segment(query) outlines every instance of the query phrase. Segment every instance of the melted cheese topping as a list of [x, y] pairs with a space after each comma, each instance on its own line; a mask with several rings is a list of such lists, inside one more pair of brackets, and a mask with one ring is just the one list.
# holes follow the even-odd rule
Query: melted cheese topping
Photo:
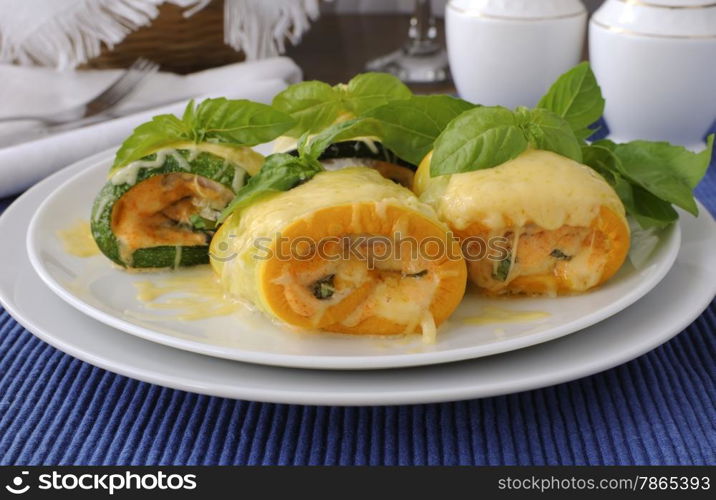
[[591, 168], [551, 152], [536, 150], [528, 150], [515, 159], [493, 168], [439, 177], [430, 179], [421, 199], [433, 205], [442, 220], [450, 221], [451, 226], [463, 230], [476, 221], [490, 229], [522, 226], [533, 223], [544, 229], [553, 230], [565, 225], [580, 227], [588, 227], [598, 213], [601, 206], [609, 208], [616, 214], [625, 215], [624, 207], [611, 186]]
[[355, 167], [333, 172], [319, 173], [309, 182], [285, 192], [268, 195], [242, 211], [239, 217], [230, 217], [225, 223], [221, 233], [230, 237], [212, 241], [212, 263], [224, 276], [224, 282], [229, 284], [231, 293], [247, 296], [257, 302], [257, 264], [262, 261], [257, 258], [270, 247], [273, 240], [282, 230], [294, 221], [323, 208], [369, 201], [406, 206], [431, 218], [436, 218], [434, 211], [420, 201], [407, 189], [383, 178], [378, 172], [367, 168]]
[[[140, 170], [158, 168], [165, 163], [167, 156], [174, 158], [183, 170], [190, 171], [189, 161], [194, 159], [202, 152], [210, 153], [223, 159], [237, 168], [237, 173], [239, 168], [251, 175], [255, 175], [261, 167], [264, 161], [263, 156], [247, 147], [210, 143], [201, 143], [181, 142], [154, 152], [157, 157], [153, 160], [138, 160], [122, 167], [110, 170], [110, 182], [115, 185], [127, 184], [132, 185], [136, 183]], [[177, 151], [184, 150], [189, 151], [188, 161]], [[243, 176], [239, 178], [243, 181]]]
[[550, 313], [539, 311], [519, 311], [493, 306], [487, 306], [482, 308], [480, 314], [465, 318], [464, 323], [472, 325], [482, 325], [498, 323], [521, 323], [534, 321], [550, 317]]
[[57, 231], [57, 235], [63, 245], [64, 250], [69, 254], [74, 256], [83, 258], [98, 255], [100, 251], [92, 236], [89, 222], [80, 220], [71, 226], [65, 229]]

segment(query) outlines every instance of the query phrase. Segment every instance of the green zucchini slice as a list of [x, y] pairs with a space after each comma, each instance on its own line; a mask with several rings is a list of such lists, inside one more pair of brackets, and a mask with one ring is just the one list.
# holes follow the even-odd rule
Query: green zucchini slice
[[[333, 170], [349, 166], [365, 166], [377, 169], [383, 176], [409, 188], [412, 186], [416, 166], [400, 158], [378, 141], [354, 140], [349, 140], [331, 144], [322, 154], [319, 159], [327, 170]], [[298, 156], [297, 150], [293, 149], [287, 153]]]
[[170, 148], [158, 151], [124, 167], [111, 171], [109, 181], [103, 186], [94, 203], [91, 218], [92, 234], [100, 249], [112, 261], [125, 268], [173, 268], [208, 263], [208, 245], [216, 229], [216, 218], [243, 185], [248, 177], [247, 171], [255, 172], [263, 157], [253, 152], [247, 153], [242, 166], [230, 160], [230, 156], [206, 152], [208, 148], [174, 149]]

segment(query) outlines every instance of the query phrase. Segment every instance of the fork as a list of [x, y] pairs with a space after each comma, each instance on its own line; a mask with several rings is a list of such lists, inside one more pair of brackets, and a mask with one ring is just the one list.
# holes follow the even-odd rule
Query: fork
[[139, 58], [120, 76], [107, 88], [94, 98], [87, 102], [59, 112], [44, 116], [34, 115], [23, 115], [4, 117], [0, 117], [0, 122], [17, 121], [22, 120], [42, 122], [46, 125], [57, 125], [72, 122], [102, 113], [112, 108], [128, 95], [132, 91], [148, 76], [156, 72], [159, 68], [158, 64], [143, 58]]

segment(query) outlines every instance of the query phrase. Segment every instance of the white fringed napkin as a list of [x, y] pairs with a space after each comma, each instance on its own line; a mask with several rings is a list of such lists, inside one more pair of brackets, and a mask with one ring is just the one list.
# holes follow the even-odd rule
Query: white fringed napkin
[[[158, 6], [164, 3], [172, 3], [186, 9], [184, 15], [189, 16], [208, 5], [211, 0], [1, 0], [0, 5], [0, 62], [56, 67], [60, 69], [73, 68], [99, 55], [103, 44], [111, 48], [122, 41], [128, 34], [149, 23], [158, 16]], [[243, 50], [249, 60], [270, 57], [284, 52], [286, 38], [295, 44], [319, 13], [318, 0], [225, 0], [225, 41], [236, 50]]]
[[[168, 113], [181, 114], [188, 97], [214, 97], [243, 98], [266, 103], [289, 84], [301, 80], [301, 71], [291, 59], [282, 57], [234, 64], [183, 76], [166, 73], [153, 74], [144, 85], [126, 99], [117, 110], [143, 108], [155, 103], [165, 103], [174, 99], [184, 99], [180, 103], [150, 110], [101, 123], [0, 149], [0, 198], [21, 191], [55, 171], [80, 159], [119, 144], [137, 126], [157, 114]], [[0, 65], [0, 116], [58, 111], [77, 103], [85, 102], [106, 87], [119, 73], [114, 70], [79, 71], [59, 72], [46, 68]], [[14, 132], [35, 126], [31, 123], [1, 123], [0, 133]]]

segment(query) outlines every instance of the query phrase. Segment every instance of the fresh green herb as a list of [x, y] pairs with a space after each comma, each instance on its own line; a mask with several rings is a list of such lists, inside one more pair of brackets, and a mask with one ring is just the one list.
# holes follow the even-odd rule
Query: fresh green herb
[[364, 73], [356, 76], [346, 84], [331, 86], [325, 83], [316, 81], [303, 82], [292, 85], [275, 97], [272, 104], [275, 108], [288, 114], [296, 120], [296, 125], [286, 132], [289, 136], [298, 137], [305, 133], [314, 134], [333, 124], [343, 115], [351, 117], [361, 117], [374, 108], [395, 100], [406, 99], [412, 95], [409, 89], [399, 80], [391, 75], [380, 73]]
[[564, 260], [568, 261], [572, 259], [572, 256], [570, 256], [566, 254], [559, 249], [553, 249], [549, 255], [558, 260]]
[[336, 275], [332, 274], [318, 280], [311, 285], [311, 290], [314, 296], [315, 297], [320, 300], [325, 300], [330, 298], [334, 295], [335, 291], [335, 286], [334, 282], [335, 276]]
[[184, 140], [191, 136], [191, 130], [189, 126], [174, 115], [157, 115], [151, 121], [138, 126], [128, 138], [122, 144], [116, 154], [113, 169], [126, 165], [162, 148]]
[[271, 141], [289, 129], [294, 125], [294, 119], [289, 115], [270, 106], [246, 100], [230, 100], [223, 98], [205, 100], [196, 106], [193, 100], [187, 106], [181, 119], [173, 115], [160, 115], [141, 125], [124, 141], [118, 151], [112, 168], [117, 169], [163, 148], [179, 142], [214, 142], [245, 146], [251, 146]]
[[356, 116], [360, 116], [377, 107], [395, 100], [407, 99], [412, 96], [412, 92], [398, 79], [392, 75], [385, 73], [364, 73], [356, 76], [350, 80], [346, 86], [338, 86], [343, 92], [343, 99], [347, 109]]
[[366, 112], [366, 116], [375, 120], [377, 129], [376, 134], [387, 148], [404, 160], [417, 165], [433, 147], [434, 141], [451, 121], [465, 111], [476, 107], [466, 101], [445, 95], [433, 95], [429, 96], [413, 96], [407, 99], [393, 101]]
[[498, 263], [497, 267], [493, 272], [492, 277], [497, 280], [502, 282], [506, 281], [509, 275], [512, 263], [512, 256], [509, 252], [506, 257]]
[[215, 230], [217, 226], [217, 222], [203, 217], [198, 214], [193, 214], [189, 216], [189, 221], [193, 228], [203, 230]]
[[368, 130], [372, 125], [364, 119], [356, 119], [339, 123], [331, 126], [312, 138], [305, 134], [298, 140], [298, 156], [285, 153], [276, 153], [268, 156], [260, 171], [247, 182], [237, 193], [235, 198], [224, 210], [218, 219], [221, 223], [232, 213], [246, 207], [266, 195], [289, 190], [309, 180], [324, 169], [318, 159], [327, 147], [337, 140], [341, 140], [344, 135], [352, 136], [358, 130]]
[[588, 127], [595, 123], [602, 115], [605, 103], [595, 77], [588, 63], [584, 62], [578, 65], [559, 77], [546, 94], [540, 100], [537, 107], [551, 111], [566, 120], [578, 139], [583, 140], [590, 136], [595, 131]]
[[[678, 214], [671, 204], [682, 208], [695, 215], [699, 212], [693, 196], [693, 190], [704, 175], [711, 159], [713, 147], [713, 135], [707, 139], [707, 149], [697, 154], [665, 142], [636, 141], [620, 144], [605, 140], [582, 146], [583, 162], [597, 171], [612, 185], [622, 201], [628, 213], [645, 229], [664, 227], [678, 220]], [[604, 100], [594, 75], [588, 63], [582, 63], [560, 77], [540, 101], [538, 106], [562, 116], [569, 124], [575, 136], [580, 140], [586, 139], [594, 131], [587, 128], [599, 119], [604, 109]]]
[[575, 136], [566, 120], [549, 110], [520, 108], [513, 112], [503, 107], [494, 107], [478, 107], [464, 112], [450, 122], [437, 139], [431, 164], [431, 176], [459, 173], [495, 167], [518, 156], [530, 146], [537, 149], [547, 150], [578, 161], [583, 159], [579, 140]]
[[420, 278], [428, 274], [428, 270], [426, 269], [423, 270], [416, 273], [409, 274], [405, 274], [404, 277], [413, 278]]
[[528, 142], [517, 114], [503, 107], [494, 106], [492, 107], [478, 107], [464, 112], [450, 122], [437, 139], [431, 163], [431, 177], [464, 172], [494, 167], [514, 158], [528, 148]]
[[693, 190], [706, 172], [710, 161], [713, 147], [713, 136], [710, 136], [706, 149], [700, 153], [694, 153], [680, 146], [675, 146], [665, 142], [634, 141], [623, 144], [615, 144], [610, 141], [599, 141], [594, 144], [609, 148], [619, 160], [617, 164], [623, 176], [632, 183], [640, 186], [661, 199], [687, 210], [694, 215], [698, 215], [698, 209], [692, 194]]
[[290, 115], [296, 120], [296, 125], [286, 133], [297, 138], [304, 132], [313, 133], [319, 131], [335, 122], [342, 110], [341, 94], [339, 90], [323, 82], [315, 81], [307, 81], [292, 85], [275, 96], [272, 103], [273, 107]]
[[543, 109], [528, 110], [522, 108], [517, 110], [527, 115], [523, 126], [530, 144], [537, 149], [551, 151], [579, 162], [582, 160], [581, 144], [565, 119], [550, 111]]
[[367, 136], [375, 136], [379, 134], [378, 124], [374, 120], [365, 118], [356, 118], [335, 124], [314, 135], [309, 138], [308, 134], [304, 134], [299, 140], [297, 149], [300, 156], [318, 158], [328, 147], [337, 142], [345, 141], [352, 138]]
[[713, 149], [714, 136], [710, 135], [707, 141], [707, 148], [699, 153], [693, 153], [680, 146], [676, 146], [663, 142], [635, 141], [623, 144], [616, 144], [610, 141], [598, 141], [583, 148], [585, 163], [600, 173], [615, 189], [624, 204], [628, 214], [634, 217], [643, 228], [664, 227], [678, 219], [678, 214], [671, 205], [676, 205], [696, 215], [698, 211], [692, 192], [705, 173], [710, 161]]
[[297, 157], [284, 153], [277, 153], [267, 157], [265, 162], [258, 174], [250, 178], [246, 184], [238, 191], [236, 196], [224, 210], [219, 218], [219, 222], [223, 222], [231, 213], [244, 208], [266, 195], [289, 190], [311, 179], [314, 175], [323, 170], [322, 166], [312, 158]]
[[586, 164], [602, 175], [615, 189], [627, 211], [643, 228], [664, 227], [679, 219], [673, 204], [695, 215], [698, 211], [692, 191], [705, 174], [713, 152], [714, 135], [708, 137], [706, 150], [698, 154], [664, 142], [634, 141], [623, 144], [616, 144], [610, 141], [598, 141], [588, 145], [583, 141], [594, 132], [588, 127], [598, 120], [604, 110], [604, 101], [600, 89], [588, 63], [582, 63], [560, 77], [541, 100], [536, 109], [518, 108], [513, 112], [501, 107], [480, 107], [463, 112], [447, 125], [435, 142], [431, 166], [431, 176], [459, 173], [494, 167], [514, 158], [526, 150], [528, 146], [553, 152]]
[[223, 98], [203, 100], [193, 112], [193, 121], [192, 126], [195, 142], [217, 142], [253, 146], [271, 141], [283, 133], [294, 124], [294, 120], [286, 114], [276, 110], [270, 106], [246, 100], [230, 100]]

